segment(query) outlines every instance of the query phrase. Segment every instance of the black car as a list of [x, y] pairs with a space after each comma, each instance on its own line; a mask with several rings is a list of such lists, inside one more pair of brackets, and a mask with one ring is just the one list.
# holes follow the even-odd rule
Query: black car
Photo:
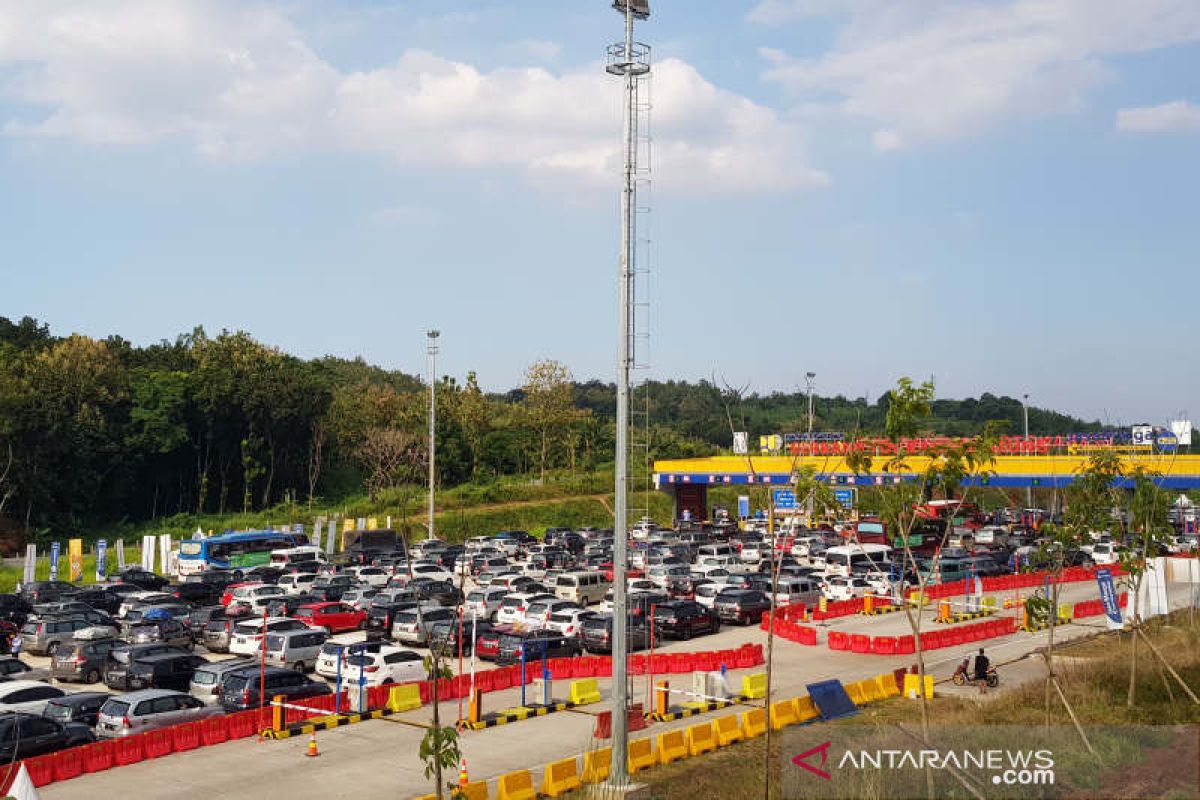
[[753, 589], [729, 589], [720, 592], [714, 599], [714, 608], [721, 621], [746, 625], [761, 619], [763, 613], [769, 611], [771, 606], [770, 600], [764, 592]]
[[256, 566], [244, 572], [244, 580], [261, 582], [267, 584], [275, 584], [285, 572], [283, 568], [275, 566], [263, 565]]
[[[590, 653], [611, 653], [613, 619], [612, 615], [598, 615], [583, 620], [578, 638], [583, 648]], [[651, 634], [643, 616], [628, 618], [627, 632], [628, 650], [633, 651], [651, 647]]]
[[375, 641], [390, 640], [392, 627], [396, 613], [416, 607], [417, 601], [384, 602], [374, 602], [368, 607], [365, 628], [367, 641]]
[[462, 603], [464, 598], [461, 590], [448, 581], [431, 581], [418, 584], [416, 590], [418, 600], [435, 602], [444, 607], [456, 607]]
[[135, 585], [146, 591], [158, 591], [169, 584], [169, 580], [154, 573], [138, 567], [130, 567], [114, 576], [123, 583]]
[[305, 605], [322, 602], [322, 598], [309, 593], [273, 597], [268, 601], [267, 608], [268, 616], [293, 616], [298, 608]]
[[112, 695], [105, 692], [79, 692], [50, 700], [42, 712], [42, 716], [64, 724], [71, 723], [83, 724], [93, 729], [96, 724], [100, 708]]
[[0, 620], [12, 622], [19, 627], [24, 624], [31, 610], [31, 604], [24, 598], [15, 594], [0, 594]]
[[195, 669], [208, 663], [205, 658], [195, 655], [183, 655], [176, 653], [160, 653], [135, 659], [129, 667], [126, 682], [131, 690], [152, 689], [167, 689], [188, 692]]
[[469, 657], [473, 651], [475, 641], [491, 631], [493, 627], [492, 623], [484, 621], [473, 621], [463, 620], [461, 627], [461, 647], [459, 642], [460, 638], [460, 623], [456, 620], [435, 623], [431, 629], [429, 646], [443, 655]]
[[215, 584], [198, 583], [183, 583], [167, 587], [166, 592], [178, 600], [193, 606], [207, 606], [218, 603], [224, 588]]
[[68, 598], [73, 594], [78, 591], [78, 587], [73, 584], [62, 581], [36, 581], [21, 585], [18, 595], [24, 600], [30, 603], [52, 602]]
[[88, 726], [80, 723], [63, 723], [50, 718], [19, 712], [0, 713], [0, 758], [9, 763], [22, 759], [55, 752], [71, 747], [95, 741], [95, 737]]
[[653, 613], [654, 627], [661, 635], [679, 639], [689, 639], [698, 634], [717, 633], [720, 629], [720, 620], [716, 612], [696, 602], [687, 600], [680, 600], [662, 604], [656, 604]]
[[546, 629], [526, 632], [512, 632], [501, 636], [499, 651], [495, 660], [496, 664], [501, 666], [519, 662], [524, 652], [524, 658], [527, 662], [553, 658], [570, 657], [582, 655], [582, 648], [576, 640]]
[[189, 655], [186, 650], [169, 644], [153, 643], [120, 646], [112, 649], [108, 654], [104, 670], [104, 682], [110, 689], [128, 691], [128, 674], [130, 666], [134, 661], [158, 654], [167, 653], [182, 655]]
[[314, 680], [297, 671], [278, 667], [267, 667], [263, 675], [258, 667], [249, 667], [227, 673], [222, 677], [220, 703], [228, 713], [261, 707], [260, 682], [265, 684], [265, 693], [269, 699], [283, 694], [288, 701], [331, 694], [332, 690], [326, 682]]
[[114, 593], [108, 591], [103, 588], [88, 587], [82, 589], [71, 596], [72, 600], [84, 603], [93, 609], [112, 615], [118, 612], [122, 597]]
[[187, 619], [187, 624], [192, 634], [193, 641], [200, 643], [202, 639], [204, 626], [210, 621], [228, 618], [225, 608], [219, 605], [211, 605], [196, 608], [192, 610]]
[[202, 572], [191, 574], [184, 577], [181, 582], [186, 584], [199, 583], [212, 585], [219, 588], [218, 596], [228, 586], [233, 583], [238, 582], [237, 577], [232, 571], [224, 570], [207, 570]]

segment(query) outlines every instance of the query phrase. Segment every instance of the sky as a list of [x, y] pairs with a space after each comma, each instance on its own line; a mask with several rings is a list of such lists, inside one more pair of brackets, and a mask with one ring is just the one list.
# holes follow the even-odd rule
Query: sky
[[[1031, 403], [1117, 424], [1200, 414], [1193, 303], [1200, 239], [1200, 4], [1193, 0], [774, 0], [738, 2], [652, 0], [652, 17], [636, 33], [653, 48], [650, 183], [641, 196], [643, 332], [638, 377], [708, 379], [759, 392], [798, 390], [811, 370], [818, 394], [877, 397], [903, 375], [934, 379], [940, 396], [1029, 393]], [[240, 329], [304, 358], [334, 353], [420, 374], [425, 368], [425, 331], [440, 328], [439, 374], [477, 373], [485, 388], [509, 389], [535, 359], [558, 358], [580, 379], [615, 379], [621, 125], [620, 80], [603, 71], [605, 48], [624, 34], [607, 0], [286, 0], [5, 0], [0, 5], [0, 316], [37, 316], [57, 334], [119, 335], [143, 345], [193, 329]]]

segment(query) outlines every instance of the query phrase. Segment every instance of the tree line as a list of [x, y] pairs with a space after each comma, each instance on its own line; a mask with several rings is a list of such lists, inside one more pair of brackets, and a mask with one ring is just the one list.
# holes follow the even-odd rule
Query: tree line
[[[368, 364], [361, 359], [297, 358], [239, 331], [210, 335], [202, 328], [151, 345], [136, 346], [116, 335], [101, 340], [79, 335], [56, 336], [39, 320], [0, 318], [0, 519], [29, 532], [151, 519], [181, 513], [220, 513], [257, 510], [286, 501], [300, 504], [339, 499], [365, 490], [373, 500], [389, 489], [423, 484], [427, 463], [428, 385], [422, 378]], [[484, 393], [475, 375], [439, 377], [437, 389], [437, 479], [442, 487], [513, 474], [542, 479], [557, 471], [590, 471], [613, 461], [615, 388], [599, 381], [576, 382], [565, 364], [542, 360], [528, 367], [523, 385], [505, 393]], [[757, 434], [800, 428], [808, 403], [804, 394], [741, 395], [711, 381], [643, 383], [633, 394], [635, 437], [646, 459], [710, 455], [730, 446], [731, 427]], [[986, 419], [1012, 417], [1014, 400], [985, 395], [978, 400], [936, 402], [929, 427], [936, 433], [972, 432]], [[817, 403], [817, 427], [881, 429], [887, 412], [886, 397], [877, 402], [821, 397]], [[1030, 410], [1031, 429], [1038, 433], [1088, 429], [1083, 422], [1049, 412]]]

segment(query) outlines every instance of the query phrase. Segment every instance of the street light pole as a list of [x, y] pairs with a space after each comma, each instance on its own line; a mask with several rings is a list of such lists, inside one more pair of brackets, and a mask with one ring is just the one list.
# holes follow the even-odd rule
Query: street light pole
[[[1029, 433], [1029, 428], [1028, 405], [1029, 393], [1023, 394], [1023, 416], [1024, 424], [1023, 426], [1025, 443], [1028, 447]], [[1032, 486], [1026, 486], [1026, 508], [1032, 508]]]
[[440, 335], [439, 330], [428, 330], [427, 335], [428, 369], [430, 393], [429, 398], [429, 412], [428, 449], [429, 453], [428, 468], [428, 538], [435, 538], [434, 518], [435, 510], [436, 464], [436, 357], [438, 353], [437, 341]]
[[806, 378], [808, 398], [808, 424], [807, 428], [809, 436], [809, 444], [812, 444], [811, 440], [814, 424], [814, 398], [813, 394], [814, 388], [814, 381], [816, 373], [811, 371], [806, 373]]

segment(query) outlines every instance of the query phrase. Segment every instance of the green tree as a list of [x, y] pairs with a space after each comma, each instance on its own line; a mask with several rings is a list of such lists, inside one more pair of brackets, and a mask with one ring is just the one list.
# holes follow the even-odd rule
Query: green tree
[[560, 362], [552, 360], [544, 360], [533, 363], [526, 371], [526, 381], [523, 387], [524, 397], [522, 405], [530, 424], [537, 436], [539, 449], [538, 453], [539, 477], [544, 480], [552, 443], [563, 439], [577, 416], [574, 405], [572, 377], [568, 368]]

